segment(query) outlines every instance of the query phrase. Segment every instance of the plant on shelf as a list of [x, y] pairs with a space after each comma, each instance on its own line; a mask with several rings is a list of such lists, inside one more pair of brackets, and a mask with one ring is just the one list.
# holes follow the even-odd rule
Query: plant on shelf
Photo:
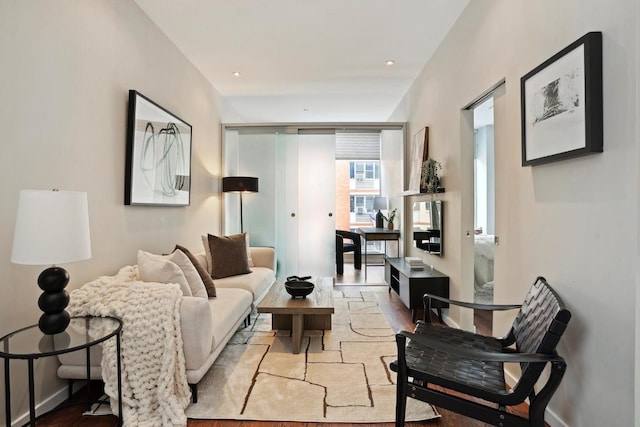
[[389, 212], [389, 216], [382, 215], [384, 219], [388, 222], [388, 227], [389, 229], [393, 229], [394, 220], [397, 212], [397, 208], [395, 208]]
[[422, 168], [422, 173], [421, 192], [432, 194], [437, 193], [440, 185], [441, 175], [440, 175], [443, 169], [441, 164], [437, 161], [431, 158], [427, 158], [423, 163]]

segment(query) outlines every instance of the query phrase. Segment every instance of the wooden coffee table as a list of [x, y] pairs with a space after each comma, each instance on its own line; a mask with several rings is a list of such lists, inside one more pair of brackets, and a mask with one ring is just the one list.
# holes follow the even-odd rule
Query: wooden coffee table
[[280, 330], [290, 330], [291, 332], [294, 354], [300, 354], [304, 330], [331, 330], [331, 316], [334, 312], [332, 292], [333, 288], [333, 277], [320, 277], [309, 279], [315, 286], [313, 292], [304, 298], [293, 298], [287, 292], [284, 286], [285, 279], [279, 279], [256, 308], [259, 313], [272, 313], [272, 328]]

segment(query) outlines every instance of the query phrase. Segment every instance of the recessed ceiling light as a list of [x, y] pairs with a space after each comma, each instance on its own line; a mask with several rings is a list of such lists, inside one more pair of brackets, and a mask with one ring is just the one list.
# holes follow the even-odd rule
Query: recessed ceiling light
[[394, 65], [395, 61], [393, 60], [388, 60], [384, 63], [389, 66]]
[[240, 75], [240, 73], [236, 71], [237, 72], [233, 72], [232, 75], [236, 77], [239, 77]]

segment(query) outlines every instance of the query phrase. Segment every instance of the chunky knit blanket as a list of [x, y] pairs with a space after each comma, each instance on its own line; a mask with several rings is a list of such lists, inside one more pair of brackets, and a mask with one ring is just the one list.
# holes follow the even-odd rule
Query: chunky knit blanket
[[[186, 377], [183, 344], [180, 325], [180, 308], [182, 293], [177, 284], [164, 284], [139, 281], [137, 266], [122, 267], [116, 276], [103, 276], [71, 292], [69, 311], [71, 315], [115, 316], [122, 319], [121, 350], [123, 417], [125, 426], [186, 426], [187, 420], [184, 410], [189, 403], [191, 395]], [[106, 393], [110, 398], [112, 410], [116, 413], [118, 409], [116, 343], [114, 339], [103, 342], [102, 374]]]

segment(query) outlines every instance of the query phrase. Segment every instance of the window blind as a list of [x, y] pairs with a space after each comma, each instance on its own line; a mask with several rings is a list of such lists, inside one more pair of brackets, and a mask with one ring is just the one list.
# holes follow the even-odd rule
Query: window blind
[[336, 131], [336, 160], [380, 160], [380, 132], [354, 132]]

